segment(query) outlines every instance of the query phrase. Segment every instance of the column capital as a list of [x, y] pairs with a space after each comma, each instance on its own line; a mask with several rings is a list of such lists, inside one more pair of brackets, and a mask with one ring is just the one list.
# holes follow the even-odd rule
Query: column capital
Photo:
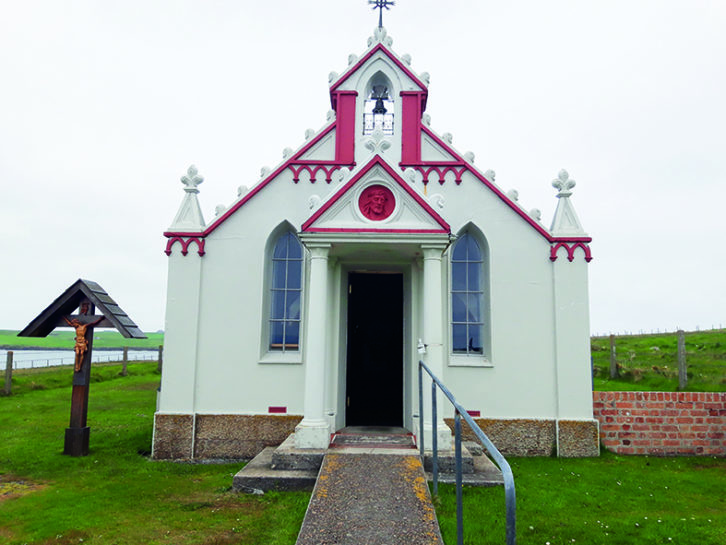
[[327, 259], [329, 254], [330, 249], [332, 245], [330, 243], [314, 242], [306, 242], [305, 245], [309, 251], [312, 259]]
[[436, 243], [426, 243], [420, 245], [425, 260], [434, 259], [440, 260], [444, 251], [448, 246], [448, 244]]

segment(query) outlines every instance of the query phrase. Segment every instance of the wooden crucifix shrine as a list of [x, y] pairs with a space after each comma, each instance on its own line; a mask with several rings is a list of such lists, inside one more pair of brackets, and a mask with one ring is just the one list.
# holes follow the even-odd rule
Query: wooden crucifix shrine
[[[147, 338], [144, 334], [98, 283], [79, 279], [62, 294], [25, 328], [17, 335], [28, 337], [45, 337], [57, 327], [73, 327], [76, 333], [74, 350], [75, 354], [70, 422], [65, 434], [64, 454], [75, 456], [84, 456], [88, 455], [90, 429], [87, 425], [88, 402], [93, 341], [93, 331], [95, 327], [115, 327], [125, 338]], [[70, 314], [77, 309], [78, 314]]]

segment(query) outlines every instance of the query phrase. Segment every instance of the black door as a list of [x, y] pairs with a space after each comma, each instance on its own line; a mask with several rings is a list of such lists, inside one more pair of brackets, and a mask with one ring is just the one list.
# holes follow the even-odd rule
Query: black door
[[403, 279], [401, 274], [349, 273], [349, 277], [346, 409], [346, 425], [379, 426], [403, 426]]

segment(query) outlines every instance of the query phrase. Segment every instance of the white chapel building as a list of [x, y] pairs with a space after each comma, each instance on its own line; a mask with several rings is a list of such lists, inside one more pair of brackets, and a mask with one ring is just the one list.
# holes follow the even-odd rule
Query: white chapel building
[[248, 458], [292, 435], [298, 448], [326, 448], [331, 434], [347, 426], [400, 426], [429, 441], [434, 431], [441, 446], [451, 443], [449, 404], [439, 403], [439, 422], [418, 414], [418, 363], [420, 359], [441, 379], [505, 454], [587, 456], [598, 454], [598, 425], [593, 416], [589, 339], [588, 268], [591, 238], [585, 234], [569, 198], [575, 182], [562, 170], [553, 183], [559, 203], [550, 227], [541, 224], [539, 211], [527, 212], [495, 183], [493, 171], [480, 172], [472, 154], [456, 151], [449, 134], [437, 134], [427, 116], [428, 74], [415, 72], [408, 57], [395, 54], [385, 30], [378, 27], [361, 57], [352, 56], [342, 75], [331, 74], [329, 121], [317, 132], [309, 131], [298, 150], [285, 149], [283, 161], [249, 188], [240, 188], [238, 199], [205, 223], [197, 198], [202, 178], [193, 166], [183, 178], [185, 195], [178, 213], [167, 232], [168, 282], [164, 365], [154, 428], [153, 456], [158, 459]]

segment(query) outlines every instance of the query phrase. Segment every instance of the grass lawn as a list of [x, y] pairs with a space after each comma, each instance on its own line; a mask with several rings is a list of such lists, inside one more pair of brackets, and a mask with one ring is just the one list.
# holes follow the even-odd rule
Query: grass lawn
[[[610, 343], [608, 337], [599, 337], [591, 339], [591, 351], [594, 370], [594, 389], [601, 391], [633, 390], [640, 391], [678, 391], [677, 337], [675, 333], [651, 335], [625, 336], [616, 337], [616, 359], [620, 372], [620, 378], [609, 379], [610, 355]], [[686, 391], [719, 392], [726, 391], [726, 329], [697, 332], [686, 332], [685, 337], [686, 357], [688, 373], [688, 383]]]
[[[159, 376], [154, 362], [130, 364], [128, 377], [119, 377], [120, 365], [93, 366], [90, 396], [91, 455], [75, 459], [61, 454], [70, 408], [70, 369], [16, 371], [12, 396], [0, 398], [0, 544], [73, 544], [116, 545], [176, 544], [189, 545], [262, 544], [294, 545], [306, 509], [310, 493], [272, 493], [261, 496], [238, 495], [230, 491], [232, 476], [243, 464], [207, 465], [149, 461], [152, 421]], [[510, 460], [517, 480], [518, 545], [565, 544], [726, 544], [726, 463], [725, 459], [621, 457], [606, 453], [598, 459], [523, 458]], [[503, 489], [465, 489], [467, 544], [504, 543]], [[447, 544], [455, 543], [455, 508], [453, 487], [442, 485], [436, 508]]]
[[[16, 330], [0, 330], [0, 348], [6, 348], [10, 349], [19, 347], [32, 348], [51, 348], [73, 349], [75, 333], [70, 327], [66, 329], [58, 329], [52, 332], [46, 337], [18, 337]], [[136, 348], [156, 349], [163, 344], [163, 333], [145, 333], [148, 339], [125, 339], [118, 331], [104, 330], [94, 330], [94, 348], [121, 348], [125, 347]]]

